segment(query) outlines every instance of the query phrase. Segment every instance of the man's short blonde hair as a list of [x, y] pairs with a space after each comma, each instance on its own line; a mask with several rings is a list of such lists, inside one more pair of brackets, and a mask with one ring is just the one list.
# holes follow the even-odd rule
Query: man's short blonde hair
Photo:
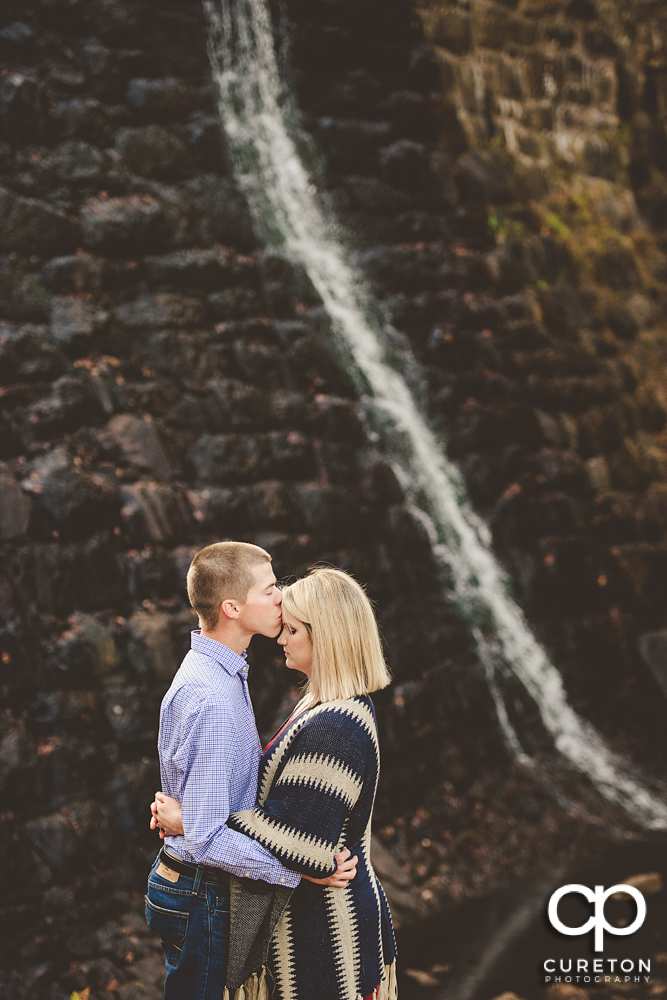
[[198, 551], [193, 559], [187, 574], [187, 590], [190, 603], [199, 616], [200, 629], [208, 630], [213, 629], [218, 625], [221, 603], [226, 600], [234, 600], [245, 604], [248, 592], [254, 582], [251, 568], [266, 562], [271, 562], [271, 556], [263, 549], [250, 543], [231, 541], [225, 541], [212, 544]]
[[349, 574], [334, 568], [314, 568], [308, 576], [283, 589], [283, 611], [307, 626], [313, 646], [313, 654], [310, 680], [304, 691], [304, 704], [309, 705], [366, 694], [386, 687], [392, 680], [384, 659], [378, 628], [370, 601], [362, 587]]

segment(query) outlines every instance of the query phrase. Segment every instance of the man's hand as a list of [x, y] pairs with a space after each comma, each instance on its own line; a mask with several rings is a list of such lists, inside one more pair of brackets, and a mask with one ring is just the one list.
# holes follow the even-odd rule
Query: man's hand
[[165, 831], [159, 826], [159, 822], [157, 816], [157, 811], [158, 805], [157, 796], [163, 794], [160, 792], [156, 792], [156, 797], [150, 806], [152, 817], [150, 823], [150, 829], [152, 830], [159, 829], [159, 836], [163, 841], [165, 837]]
[[332, 875], [323, 879], [317, 879], [304, 875], [301, 877], [315, 884], [339, 888], [345, 888], [356, 875], [356, 866], [358, 862], [358, 856], [351, 857], [350, 852], [348, 848], [344, 848], [341, 852], [334, 855], [336, 861], [338, 866], [336, 872]]

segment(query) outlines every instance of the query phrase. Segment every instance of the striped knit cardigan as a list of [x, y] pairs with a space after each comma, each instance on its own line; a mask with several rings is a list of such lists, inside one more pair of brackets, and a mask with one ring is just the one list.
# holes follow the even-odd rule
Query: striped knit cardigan
[[[297, 716], [265, 753], [260, 765], [258, 801], [256, 807], [231, 814], [228, 825], [263, 844], [289, 868], [315, 878], [325, 878], [336, 871], [335, 853], [347, 846], [358, 858], [357, 874], [345, 889], [319, 886], [305, 880], [276, 908], [272, 898], [273, 913], [283, 912], [272, 932], [265, 967], [255, 967], [255, 974], [238, 990], [235, 982], [226, 996], [241, 998], [268, 996], [273, 981], [273, 1000], [360, 1000], [380, 986], [379, 1000], [395, 1000], [397, 994], [395, 966], [396, 950], [389, 908], [370, 861], [371, 818], [379, 774], [379, 750], [376, 720], [371, 698], [365, 696], [319, 704]], [[244, 910], [256, 904], [250, 898], [233, 908], [242, 921]], [[234, 951], [235, 926], [232, 912], [231, 946]]]

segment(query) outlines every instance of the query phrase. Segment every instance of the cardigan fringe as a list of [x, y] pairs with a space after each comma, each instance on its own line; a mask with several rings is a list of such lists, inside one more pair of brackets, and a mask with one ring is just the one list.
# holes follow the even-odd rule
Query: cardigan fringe
[[245, 983], [231, 994], [228, 988], [224, 989], [223, 1000], [270, 1000], [269, 984], [267, 978], [267, 970], [264, 965], [259, 976], [255, 973], [246, 980]]
[[[249, 979], [231, 995], [229, 989], [224, 990], [223, 1000], [270, 1000], [270, 995], [266, 967], [263, 967], [259, 977], [254, 973]], [[398, 994], [396, 968], [396, 959], [391, 964], [385, 966], [385, 976], [378, 987], [377, 1000], [398, 1000]], [[357, 1000], [364, 1000], [359, 993]]]
[[389, 965], [385, 966], [385, 977], [379, 987], [377, 1000], [397, 1000], [398, 996], [397, 970], [396, 959]]

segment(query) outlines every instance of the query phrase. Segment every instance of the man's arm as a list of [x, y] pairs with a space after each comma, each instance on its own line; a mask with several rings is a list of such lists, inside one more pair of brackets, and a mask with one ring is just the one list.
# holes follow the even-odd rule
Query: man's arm
[[220, 867], [240, 877], [248, 877], [293, 888], [300, 882], [300, 875], [286, 868], [263, 846], [226, 826], [230, 810], [229, 786], [235, 751], [233, 740], [234, 721], [225, 706], [209, 702], [201, 705], [194, 716], [187, 736], [174, 755], [174, 762], [181, 772], [180, 795], [185, 846], [197, 863]]

